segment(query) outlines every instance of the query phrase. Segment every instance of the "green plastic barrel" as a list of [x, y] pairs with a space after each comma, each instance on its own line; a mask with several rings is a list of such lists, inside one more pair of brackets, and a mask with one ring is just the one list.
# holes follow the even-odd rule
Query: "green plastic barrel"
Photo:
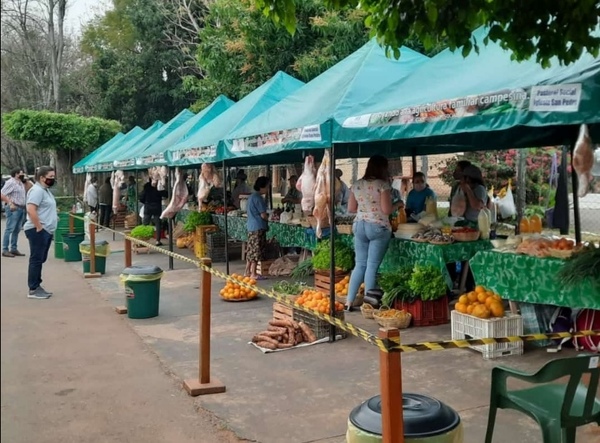
[[[95, 272], [102, 274], [105, 274], [106, 270], [106, 257], [95, 256]], [[83, 272], [86, 273], [91, 273], [91, 259], [90, 255], [82, 254]]]
[[64, 259], [63, 242], [55, 239], [54, 244], [54, 257], [58, 259]]
[[[69, 233], [70, 229], [69, 224], [70, 213], [66, 212], [59, 212], [59, 219], [56, 231], [55, 230], [54, 236], [55, 242], [63, 243], [64, 236]], [[74, 230], [73, 232], [77, 233], [84, 232], [84, 220], [76, 218], [74, 220]], [[83, 217], [85, 215], [82, 213], [76, 213], [75, 215], [79, 217]], [[60, 246], [61, 255], [62, 253], [62, 243]], [[63, 256], [59, 257], [55, 253], [56, 258], [63, 258]]]
[[132, 319], [144, 319], [156, 317], [159, 313], [160, 283], [163, 272], [158, 266], [133, 266], [124, 269], [121, 274], [121, 278], [124, 283], [127, 307], [128, 317]]
[[83, 241], [85, 237], [84, 233], [70, 233], [63, 236], [63, 254], [65, 262], [73, 262], [82, 261], [82, 255], [79, 248], [79, 244]]

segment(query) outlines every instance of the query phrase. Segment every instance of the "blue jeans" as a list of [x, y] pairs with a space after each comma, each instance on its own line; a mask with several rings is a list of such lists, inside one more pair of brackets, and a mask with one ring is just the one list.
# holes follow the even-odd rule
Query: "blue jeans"
[[14, 211], [11, 211], [9, 206], [6, 206], [5, 212], [6, 214], [6, 226], [3, 238], [2, 247], [2, 251], [5, 252], [9, 251], [11, 252], [17, 250], [17, 240], [25, 219], [25, 209], [17, 207]]
[[363, 221], [356, 221], [353, 226], [355, 255], [355, 267], [351, 275], [348, 293], [347, 304], [351, 305], [357, 295], [361, 284], [364, 282], [365, 286], [365, 292], [376, 288], [376, 281], [378, 269], [384, 257], [391, 239], [391, 230], [380, 224]]
[[30, 252], [28, 272], [28, 285], [30, 290], [35, 290], [42, 284], [42, 266], [47, 259], [53, 236], [43, 228], [40, 232], [37, 232], [35, 228], [32, 228], [24, 231], [29, 241], [30, 247]]

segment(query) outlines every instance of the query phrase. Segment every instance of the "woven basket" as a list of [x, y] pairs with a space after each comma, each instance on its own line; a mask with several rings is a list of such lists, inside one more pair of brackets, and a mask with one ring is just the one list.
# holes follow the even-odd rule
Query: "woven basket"
[[478, 240], [480, 236], [480, 231], [475, 231], [477, 232], [453, 232], [452, 234], [455, 240], [459, 242], [469, 242]]
[[374, 312], [376, 311], [373, 307], [373, 306], [367, 303], [363, 303], [360, 308], [362, 314], [365, 319], [373, 319], [374, 317]]
[[411, 314], [405, 311], [405, 315], [402, 317], [397, 317], [391, 318], [381, 317], [380, 313], [384, 311], [389, 310], [389, 308], [385, 306], [377, 310], [373, 313], [373, 317], [377, 322], [381, 326], [387, 328], [392, 328], [403, 329], [407, 328], [410, 324], [412, 318]]
[[340, 225], [336, 225], [336, 229], [339, 234], [347, 235], [351, 235], [353, 233], [352, 230], [352, 225], [348, 224], [338, 224]]
[[[363, 291], [359, 291], [359, 292], [353, 302], [352, 306], [354, 307], [358, 307], [362, 305], [364, 300], [365, 295]], [[336, 301], [337, 301], [345, 305], [346, 305], [347, 300], [347, 296], [343, 295], [337, 295], [336, 293]]]

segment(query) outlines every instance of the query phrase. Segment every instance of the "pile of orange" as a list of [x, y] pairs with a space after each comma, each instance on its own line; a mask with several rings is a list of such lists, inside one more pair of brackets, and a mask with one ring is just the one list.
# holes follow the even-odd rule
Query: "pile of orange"
[[256, 285], [256, 280], [249, 277], [245, 277], [241, 275], [235, 274], [230, 275], [236, 282], [228, 280], [224, 287], [220, 292], [220, 296], [224, 299], [229, 300], [248, 300], [256, 298], [258, 294], [256, 291], [252, 290], [243, 287], [238, 283], [245, 283], [254, 286]]
[[[350, 276], [347, 276], [339, 282], [335, 284], [335, 293], [338, 295], [343, 296], [347, 296], [348, 294], [348, 289], [350, 280]], [[364, 289], [364, 283], [362, 283], [359, 289], [359, 291], [363, 291]]]
[[[312, 309], [320, 313], [324, 313], [325, 314], [330, 312], [330, 301], [328, 297], [319, 291], [311, 290], [308, 289], [303, 291], [299, 298], [295, 302], [310, 309]], [[344, 311], [344, 305], [336, 301], [335, 304], [335, 311]]]
[[505, 312], [502, 300], [500, 296], [492, 291], [482, 286], [477, 286], [475, 290], [461, 296], [454, 308], [460, 313], [472, 315], [476, 317], [486, 319], [503, 317]]

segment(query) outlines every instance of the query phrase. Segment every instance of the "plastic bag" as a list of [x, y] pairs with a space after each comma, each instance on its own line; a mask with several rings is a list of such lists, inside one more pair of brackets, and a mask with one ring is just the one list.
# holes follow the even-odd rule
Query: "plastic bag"
[[512, 191], [510, 186], [508, 186], [506, 194], [498, 199], [498, 209], [502, 218], [505, 219], [514, 216], [517, 212]]
[[120, 279], [122, 283], [129, 282], [141, 282], [139, 283], [155, 281], [161, 279], [164, 273], [163, 271], [155, 273], [139, 275], [131, 274], [120, 274]]
[[467, 207], [467, 202], [466, 197], [463, 191], [459, 188], [456, 192], [452, 199], [450, 208], [451, 216], [454, 217], [463, 217], [466, 211]]
[[139, 211], [139, 215], [143, 220], [144, 216], [144, 205], [142, 204]]

